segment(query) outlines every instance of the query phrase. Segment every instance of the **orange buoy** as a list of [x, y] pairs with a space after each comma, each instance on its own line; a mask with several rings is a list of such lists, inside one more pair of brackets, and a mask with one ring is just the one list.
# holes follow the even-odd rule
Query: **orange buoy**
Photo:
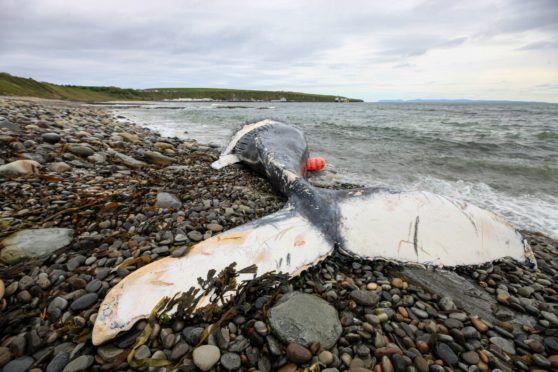
[[308, 159], [307, 164], [306, 166], [308, 171], [319, 171], [325, 168], [326, 164], [326, 160], [320, 157], [314, 157], [316, 158], [312, 158]]

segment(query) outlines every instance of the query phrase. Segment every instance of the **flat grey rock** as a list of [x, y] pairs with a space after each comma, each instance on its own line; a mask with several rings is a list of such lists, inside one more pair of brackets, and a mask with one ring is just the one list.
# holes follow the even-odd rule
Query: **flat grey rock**
[[181, 201], [174, 195], [170, 193], [162, 192], [161, 192], [157, 194], [157, 199], [156, 203], [157, 207], [166, 209], [168, 208], [179, 209], [182, 205]]
[[342, 332], [342, 327], [336, 310], [327, 302], [319, 297], [299, 292], [293, 292], [286, 295], [275, 305], [269, 310], [269, 319], [274, 332], [284, 343], [296, 343], [307, 346], [318, 340], [323, 348], [329, 349], [336, 343]]
[[55, 251], [70, 244], [73, 236], [73, 230], [65, 228], [47, 228], [43, 229], [27, 229], [15, 233], [2, 240], [1, 244], [4, 248], [0, 252], [0, 260], [8, 264], [14, 264], [24, 259], [32, 258], [47, 257]]

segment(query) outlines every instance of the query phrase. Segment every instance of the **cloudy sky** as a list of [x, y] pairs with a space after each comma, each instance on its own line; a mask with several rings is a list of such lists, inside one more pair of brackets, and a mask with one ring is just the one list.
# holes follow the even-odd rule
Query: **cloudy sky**
[[288, 1], [80, 0], [0, 0], [0, 71], [50, 82], [89, 85], [112, 85], [137, 88], [158, 87], [221, 87], [255, 89], [288, 90], [345, 95], [372, 101], [380, 99], [449, 98], [530, 100], [558, 102], [558, 0], [482, 0], [328, 1], [296, 0]]

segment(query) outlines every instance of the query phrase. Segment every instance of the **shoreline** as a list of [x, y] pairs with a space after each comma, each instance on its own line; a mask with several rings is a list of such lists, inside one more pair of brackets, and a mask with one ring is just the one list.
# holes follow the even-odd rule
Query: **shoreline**
[[[66, 241], [43, 230], [32, 246], [44, 245], [45, 258], [35, 258], [22, 248], [31, 238], [21, 239], [13, 264], [0, 266], [0, 367], [5, 371], [30, 370], [36, 371], [131, 370], [127, 358], [133, 350], [132, 364], [139, 369], [155, 368], [153, 361], [163, 359], [178, 370], [194, 370], [200, 362], [194, 353], [202, 331], [211, 323], [197, 318], [154, 321], [147, 342], [136, 349], [131, 347], [148, 323], [141, 320], [132, 331], [100, 347], [91, 346], [90, 333], [101, 300], [109, 289], [142, 264], [166, 256], [181, 256], [191, 245], [210, 236], [281, 209], [285, 201], [272, 191], [267, 181], [236, 165], [216, 172], [208, 165], [219, 156], [216, 149], [196, 142], [163, 137], [139, 125], [119, 122], [108, 110], [73, 102], [0, 97], [0, 132], [0, 192], [4, 201], [0, 216], [0, 241], [22, 229], [65, 229]], [[273, 370], [291, 371], [314, 365], [316, 369], [359, 370], [440, 370], [444, 366], [478, 370], [558, 367], [558, 286], [554, 279], [558, 272], [557, 241], [534, 233], [524, 232], [537, 256], [540, 270], [530, 272], [508, 260], [475, 268], [459, 268], [454, 271], [425, 270], [381, 261], [366, 262], [336, 255], [276, 289], [260, 287], [249, 309], [223, 322], [203, 344], [216, 345], [219, 355], [216, 361], [203, 354], [215, 370], [235, 369], [268, 371]], [[292, 290], [321, 296], [335, 311], [342, 327], [341, 337], [329, 348], [313, 344], [297, 347], [279, 337], [267, 313], [282, 295]], [[7, 176], [5, 165], [18, 158], [39, 162], [37, 167], [15, 166]], [[459, 285], [451, 287], [451, 279], [470, 288], [466, 294]]]

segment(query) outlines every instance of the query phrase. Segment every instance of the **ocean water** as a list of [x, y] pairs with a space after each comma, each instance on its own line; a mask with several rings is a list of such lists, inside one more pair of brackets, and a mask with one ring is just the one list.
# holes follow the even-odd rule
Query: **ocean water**
[[517, 228], [543, 232], [558, 239], [558, 104], [444, 104], [356, 103], [352, 104], [330, 103], [268, 103], [157, 102], [135, 107], [117, 107], [116, 113], [167, 136], [198, 140], [199, 142], [226, 145], [231, 135], [242, 123], [271, 118], [297, 125], [305, 131], [312, 156], [323, 156], [327, 162], [327, 170], [317, 175], [320, 182], [336, 181], [356, 183], [371, 186], [382, 186], [397, 190], [425, 190], [464, 200], [506, 216]]

